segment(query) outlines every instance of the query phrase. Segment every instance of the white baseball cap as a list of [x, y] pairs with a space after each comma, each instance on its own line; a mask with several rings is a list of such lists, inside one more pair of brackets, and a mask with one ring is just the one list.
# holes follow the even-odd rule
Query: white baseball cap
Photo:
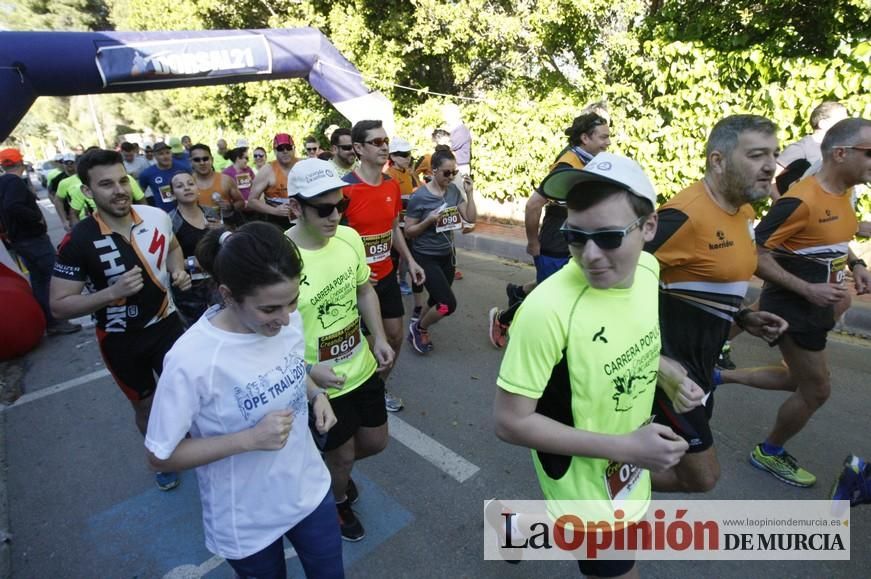
[[75, 154], [71, 152], [66, 152], [68, 153], [63, 154], [62, 159], [63, 162], [71, 161], [75, 161], [76, 160], [76, 156]]
[[241, 148], [245, 147], [245, 148], [249, 147], [249, 144], [247, 140], [243, 138], [240, 138], [236, 140], [235, 147], [237, 148]]
[[400, 137], [394, 137], [389, 144], [389, 155], [398, 152], [411, 152], [412, 148], [410, 143], [404, 139]]
[[291, 170], [289, 176], [289, 182], [290, 186], [288, 192], [290, 196], [300, 196], [306, 199], [312, 198], [327, 192], [347, 186], [349, 184], [339, 178], [334, 163], [315, 158], [297, 161]]
[[606, 183], [620, 186], [636, 196], [649, 200], [655, 208], [657, 204], [657, 197], [653, 185], [640, 165], [635, 161], [627, 157], [607, 152], [597, 154], [583, 169], [570, 168], [557, 170], [548, 175], [541, 184], [540, 191], [547, 198], [558, 201], [565, 201], [570, 192], [579, 190], [578, 185], [590, 184], [583, 189], [591, 189], [597, 184]]

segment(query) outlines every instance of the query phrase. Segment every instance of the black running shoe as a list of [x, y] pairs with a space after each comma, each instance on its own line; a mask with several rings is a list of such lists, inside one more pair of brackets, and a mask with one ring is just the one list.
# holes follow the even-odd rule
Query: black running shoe
[[508, 298], [508, 304], [510, 308], [519, 303], [526, 297], [524, 293], [521, 285], [513, 284], [510, 283], [506, 285], [506, 294]]
[[336, 504], [339, 519], [341, 534], [343, 539], [350, 542], [356, 542], [362, 540], [365, 536], [365, 532], [361, 523], [351, 508], [350, 500], [347, 497], [345, 501]]
[[716, 364], [717, 367], [728, 370], [735, 370], [737, 365], [732, 361], [730, 356], [731, 352], [731, 345], [725, 344], [718, 357]]
[[359, 498], [359, 492], [357, 487], [353, 480], [349, 477], [348, 484], [346, 490], [346, 494], [348, 501], [352, 504], [356, 504]]

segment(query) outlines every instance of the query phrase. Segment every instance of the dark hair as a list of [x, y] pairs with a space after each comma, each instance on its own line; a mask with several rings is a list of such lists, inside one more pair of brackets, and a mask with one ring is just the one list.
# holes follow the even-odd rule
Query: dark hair
[[119, 164], [123, 165], [123, 159], [120, 153], [116, 151], [96, 148], [89, 148], [78, 158], [76, 170], [79, 178], [85, 186], [90, 186], [90, 179], [89, 172], [93, 167], [100, 166], [109, 166]]
[[225, 153], [224, 157], [229, 160], [235, 163], [236, 160], [247, 152], [248, 147], [237, 147], [230, 150]]
[[729, 115], [717, 122], [711, 131], [705, 148], [706, 168], [709, 163], [710, 155], [716, 150], [726, 157], [730, 157], [735, 148], [740, 134], [746, 132], [756, 132], [768, 135], [774, 135], [777, 130], [777, 126], [767, 118], [758, 115], [748, 114]]
[[303, 140], [304, 145], [310, 143], [314, 143], [320, 146], [319, 141], [317, 137], [313, 135], [308, 135], [310, 136], [305, 137], [304, 142]]
[[266, 152], [265, 148], [258, 146], [253, 149], [253, 152], [262, 151], [264, 154], [265, 157]]
[[584, 211], [616, 195], [625, 196], [637, 218], [651, 215], [654, 210], [653, 204], [647, 199], [631, 193], [620, 185], [607, 183], [582, 183], [569, 191], [566, 201], [569, 209], [575, 211]]
[[276, 225], [263, 222], [249, 222], [232, 233], [221, 243], [221, 237], [229, 229], [221, 228], [211, 230], [197, 243], [196, 256], [202, 268], [211, 274], [217, 284], [222, 284], [228, 287], [234, 299], [240, 301], [255, 292], [258, 288], [297, 278], [301, 275], [303, 264], [298, 248]]
[[120, 147], [120, 149], [124, 152], [134, 152], [137, 148], [136, 144], [129, 142], [123, 142]]
[[363, 120], [358, 122], [352, 127], [351, 131], [352, 143], [363, 143], [366, 141], [369, 131], [383, 127], [383, 124], [381, 120]]
[[205, 150], [209, 155], [210, 156], [212, 156], [211, 150], [209, 146], [205, 144], [201, 143], [196, 143], [198, 144], [194, 144], [189, 148], [189, 152], [193, 153], [192, 152], [197, 149]]
[[859, 144], [860, 134], [863, 128], [871, 128], [871, 120], [866, 119], [859, 117], [854, 118], [849, 118], [839, 121], [829, 128], [824, 137], [821, 144], [821, 151], [824, 158], [831, 156], [832, 149], [841, 146], [850, 146]]
[[813, 130], [816, 130], [820, 128], [819, 126], [822, 121], [832, 117], [838, 112], [846, 113], [846, 107], [838, 101], [825, 101], [813, 109], [810, 116], [810, 124]]
[[[351, 130], [344, 127], [340, 127], [333, 132], [330, 138], [330, 142], [331, 146], [338, 146], [340, 137], [345, 136], [351, 136]], [[353, 137], [352, 140], [353, 143]]]
[[572, 146], [579, 146], [581, 143], [581, 136], [590, 134], [599, 126], [609, 125], [608, 120], [598, 114], [590, 112], [579, 116], [574, 119], [572, 125], [564, 131], [564, 134], [569, 137], [569, 144]]
[[439, 148], [437, 147], [431, 158], [430, 166], [433, 171], [442, 165], [445, 161], [455, 161], [456, 159], [453, 153], [447, 148]]
[[174, 192], [173, 181], [175, 176], [182, 175], [187, 175], [193, 178], [192, 172], [185, 170], [176, 170], [170, 177], [169, 182], [170, 190]]
[[435, 140], [442, 137], [450, 137], [450, 133], [447, 130], [439, 128], [434, 130], [431, 136], [433, 140]]

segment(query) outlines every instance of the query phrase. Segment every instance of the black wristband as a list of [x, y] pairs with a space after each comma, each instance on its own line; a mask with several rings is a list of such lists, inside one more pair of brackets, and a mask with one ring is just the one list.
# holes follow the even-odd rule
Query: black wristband
[[738, 311], [733, 317], [734, 320], [737, 326], [742, 329], [745, 329], [744, 322], [747, 316], [753, 313], [752, 309], [745, 308]]
[[862, 259], [856, 259], [849, 262], [848, 261], [848, 266], [851, 271], [855, 270], [854, 269], [857, 265], [861, 265], [867, 269], [867, 265], [865, 261]]

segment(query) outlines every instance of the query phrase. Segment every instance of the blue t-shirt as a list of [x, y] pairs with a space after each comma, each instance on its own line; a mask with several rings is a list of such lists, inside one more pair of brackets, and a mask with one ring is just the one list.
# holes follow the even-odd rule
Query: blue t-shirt
[[156, 164], [142, 171], [139, 177], [138, 181], [143, 190], [150, 189], [152, 193], [155, 206], [168, 212], [176, 206], [176, 202], [171, 190], [171, 179], [173, 175], [180, 171], [191, 172], [190, 166], [177, 160], [173, 160], [171, 168], [167, 169], [162, 169]]

